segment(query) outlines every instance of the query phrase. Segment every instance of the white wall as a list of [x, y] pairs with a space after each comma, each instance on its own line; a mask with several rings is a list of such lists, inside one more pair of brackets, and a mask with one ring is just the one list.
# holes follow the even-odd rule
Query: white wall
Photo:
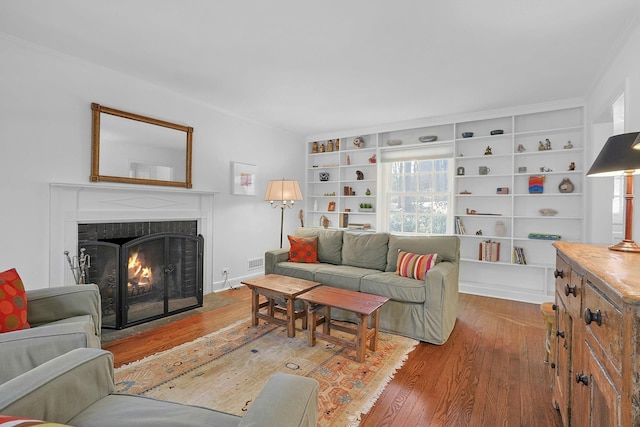
[[[606, 125], [601, 124], [601, 117], [621, 93], [625, 90], [625, 132], [640, 131], [640, 54], [640, 17], [636, 17], [635, 23], [613, 57], [603, 74], [587, 98], [588, 118], [587, 124], [594, 124], [590, 134], [591, 142], [587, 158], [589, 165], [593, 162], [610, 134], [606, 135]], [[605, 244], [618, 243], [611, 240], [611, 200], [613, 193], [612, 178], [589, 178], [589, 196], [588, 207], [590, 220], [588, 224], [589, 233], [587, 237], [590, 243]], [[640, 241], [640, 177], [636, 176], [634, 184], [636, 198], [634, 213], [634, 226], [633, 238], [636, 242]], [[594, 64], [594, 68], [602, 65]]]
[[[244, 276], [257, 273], [248, 270], [247, 259], [264, 256], [264, 250], [279, 247], [279, 213], [262, 200], [268, 180], [286, 178], [302, 180], [304, 176], [304, 145], [300, 136], [239, 118], [136, 79], [0, 35], [0, 188], [0, 271], [13, 267], [17, 268], [28, 290], [62, 284], [49, 284], [49, 183], [88, 183], [90, 173], [91, 117], [91, 102], [194, 127], [193, 156], [193, 190], [220, 192], [214, 197], [214, 235], [204, 237], [214, 239], [214, 253], [206, 254], [206, 262], [213, 263], [213, 281], [218, 289], [222, 286], [220, 268], [228, 266], [234, 286]], [[235, 196], [230, 194], [230, 161], [239, 161], [257, 165], [257, 197]], [[288, 211], [285, 220], [285, 233], [293, 231], [298, 224], [297, 214]], [[60, 262], [64, 262], [64, 255], [60, 253]]]

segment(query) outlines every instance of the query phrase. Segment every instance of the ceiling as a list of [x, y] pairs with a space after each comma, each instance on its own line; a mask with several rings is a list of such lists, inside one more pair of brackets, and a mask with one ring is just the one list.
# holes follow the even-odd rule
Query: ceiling
[[230, 113], [305, 135], [344, 129], [362, 128], [393, 122], [503, 108], [587, 96], [631, 26], [638, 24], [639, 0], [440, 0], [269, 0], [1, 0], [0, 5], [0, 32], [160, 85]]

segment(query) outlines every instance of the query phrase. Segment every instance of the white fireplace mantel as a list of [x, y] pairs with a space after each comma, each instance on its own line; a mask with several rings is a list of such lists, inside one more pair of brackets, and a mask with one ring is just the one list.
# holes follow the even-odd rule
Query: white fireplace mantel
[[205, 246], [204, 274], [203, 281], [205, 294], [212, 291], [213, 275], [213, 219], [214, 197], [216, 193], [179, 188], [125, 185], [115, 185], [99, 183], [75, 184], [59, 183], [50, 183], [50, 245], [49, 276], [51, 286], [68, 285], [76, 284], [64, 254], [66, 250], [71, 254], [78, 254], [78, 223], [85, 223], [196, 220], [198, 224], [198, 233], [204, 236]]

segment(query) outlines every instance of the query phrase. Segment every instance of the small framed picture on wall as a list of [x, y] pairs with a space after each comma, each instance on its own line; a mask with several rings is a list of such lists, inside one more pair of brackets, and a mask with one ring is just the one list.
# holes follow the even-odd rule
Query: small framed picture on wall
[[335, 211], [335, 203], [336, 202], [333, 201], [329, 202], [328, 207], [328, 211], [332, 212]]
[[256, 165], [237, 162], [232, 162], [231, 168], [232, 172], [232, 194], [237, 195], [256, 196]]

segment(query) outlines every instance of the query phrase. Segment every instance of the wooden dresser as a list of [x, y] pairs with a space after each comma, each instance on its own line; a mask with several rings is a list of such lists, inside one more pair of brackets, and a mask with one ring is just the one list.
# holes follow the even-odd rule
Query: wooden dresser
[[613, 251], [604, 246], [576, 243], [554, 242], [557, 251], [556, 270], [556, 350], [553, 375], [553, 401], [560, 411], [565, 426], [640, 426], [640, 255]]

